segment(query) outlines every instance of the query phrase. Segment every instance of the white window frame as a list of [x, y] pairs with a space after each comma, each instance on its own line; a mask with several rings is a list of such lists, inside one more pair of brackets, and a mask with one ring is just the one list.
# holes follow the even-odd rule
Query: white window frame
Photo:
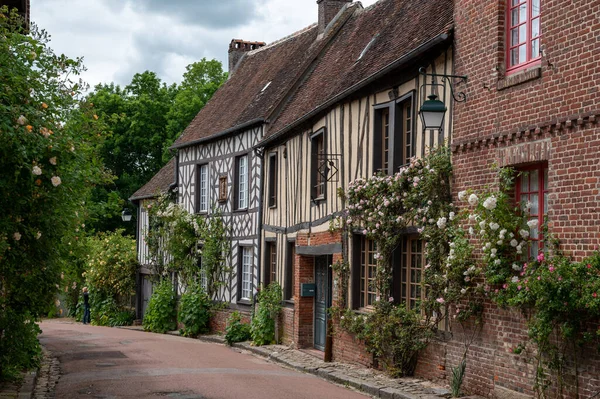
[[248, 154], [243, 156], [239, 157], [238, 162], [238, 182], [237, 180], [238, 188], [237, 209], [244, 209], [248, 208]]
[[241, 252], [241, 282], [240, 299], [243, 300], [250, 301], [252, 296], [252, 248], [244, 246]]
[[199, 197], [198, 202], [198, 212], [208, 212], [208, 177], [209, 171], [208, 164], [203, 164], [198, 167], [198, 193]]

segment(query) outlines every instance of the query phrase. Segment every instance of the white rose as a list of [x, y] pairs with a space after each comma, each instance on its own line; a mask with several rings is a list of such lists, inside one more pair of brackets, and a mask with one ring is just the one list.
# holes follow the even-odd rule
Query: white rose
[[444, 217], [442, 217], [438, 219], [437, 224], [440, 229], [443, 229], [446, 225], [447, 219]]
[[463, 190], [458, 193], [458, 197], [460, 201], [464, 201], [466, 198], [466, 193], [467, 195], [466, 191]]
[[518, 241], [516, 239], [512, 239], [510, 242], [510, 245], [513, 247], [517, 247], [518, 245]]
[[21, 234], [19, 232], [15, 232], [13, 235], [14, 239], [17, 241], [19, 241], [21, 238]]
[[32, 172], [34, 175], [38, 175], [38, 176], [42, 174], [42, 171], [40, 167], [36, 165], [32, 168]]
[[478, 198], [476, 194], [471, 194], [468, 199], [468, 203], [473, 206], [477, 204], [478, 200]]
[[50, 164], [55, 165], [57, 164], [57, 158], [55, 157], [53, 157], [49, 159]]
[[495, 197], [494, 196], [490, 196], [484, 201], [483, 205], [486, 209], [491, 210], [492, 210], [496, 207], [497, 201]]
[[21, 116], [17, 119], [17, 123], [22, 126], [26, 124], [27, 122], [27, 118], [23, 115], [19, 115]]
[[60, 185], [61, 184], [61, 180], [60, 177], [56, 176], [53, 176], [51, 179], [52, 184], [56, 187]]
[[538, 226], [538, 220], [536, 219], [532, 219], [528, 221], [527, 224], [530, 228], [534, 228]]
[[529, 231], [522, 229], [523, 230], [519, 230], [521, 231], [519, 232], [522, 237], [525, 238], [529, 237], [530, 234]]

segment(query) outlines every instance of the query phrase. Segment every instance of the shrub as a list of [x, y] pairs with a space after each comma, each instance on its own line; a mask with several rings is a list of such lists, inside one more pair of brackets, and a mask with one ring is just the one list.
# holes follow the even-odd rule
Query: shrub
[[[92, 324], [102, 326], [108, 326], [112, 327], [117, 326], [131, 325], [135, 317], [134, 311], [128, 307], [118, 305], [114, 299], [109, 298], [99, 301], [92, 301], [91, 312], [91, 320]], [[79, 308], [83, 309], [83, 302]]]
[[241, 315], [238, 311], [234, 311], [228, 319], [227, 324], [225, 338], [227, 345], [231, 345], [234, 343], [246, 341], [251, 339], [251, 328], [250, 324], [244, 323], [242, 322]]
[[258, 295], [258, 304], [257, 309], [251, 324], [251, 334], [254, 344], [258, 346], [272, 344], [275, 340], [275, 319], [278, 315], [281, 308], [282, 291], [281, 287], [277, 282], [273, 282], [266, 288], [261, 291]]
[[209, 330], [210, 311], [211, 303], [209, 299], [200, 284], [195, 283], [189, 287], [187, 291], [181, 297], [178, 318], [179, 316], [179, 322], [183, 324], [182, 335], [190, 337], [195, 337], [200, 334], [208, 332]]
[[146, 311], [143, 323], [144, 330], [154, 332], [163, 333], [176, 329], [176, 300], [170, 280], [164, 280], [158, 284], [149, 301]]

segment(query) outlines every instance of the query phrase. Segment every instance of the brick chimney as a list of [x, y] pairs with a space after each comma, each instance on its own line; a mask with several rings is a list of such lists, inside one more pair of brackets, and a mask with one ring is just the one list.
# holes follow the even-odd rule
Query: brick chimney
[[238, 63], [244, 54], [249, 51], [257, 49], [266, 45], [266, 42], [253, 42], [236, 39], [233, 39], [230, 44], [229, 49], [229, 75], [231, 76], [236, 68]]
[[328, 25], [342, 8], [348, 3], [352, 3], [352, 0], [317, 0], [318, 8], [318, 32], [319, 34], [323, 33]]

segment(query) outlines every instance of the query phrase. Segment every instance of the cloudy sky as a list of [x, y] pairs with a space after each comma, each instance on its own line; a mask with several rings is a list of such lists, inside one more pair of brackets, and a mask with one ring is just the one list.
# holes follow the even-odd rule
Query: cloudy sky
[[[186, 65], [203, 58], [220, 60], [226, 70], [228, 45], [233, 38], [246, 40], [271, 42], [288, 35], [317, 21], [317, 0], [31, 0], [31, 19], [51, 35], [51, 46], [57, 54], [63, 53], [72, 58], [82, 56], [87, 69], [82, 78], [92, 86], [101, 82], [113, 82], [123, 85], [129, 84], [134, 73], [150, 70], [156, 72], [162, 80], [171, 83], [180, 81]], [[365, 8], [377, 0], [361, 0]]]

